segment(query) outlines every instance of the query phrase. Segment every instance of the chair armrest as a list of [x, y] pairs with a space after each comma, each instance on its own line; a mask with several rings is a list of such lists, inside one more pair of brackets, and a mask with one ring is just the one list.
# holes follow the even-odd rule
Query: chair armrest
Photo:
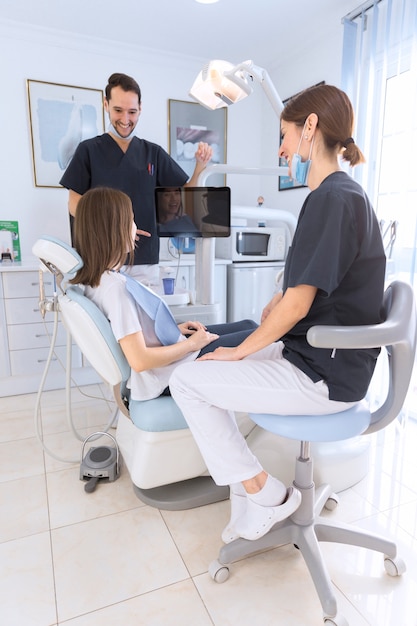
[[307, 342], [314, 347], [334, 349], [362, 349], [408, 343], [414, 347], [415, 337], [416, 316], [413, 289], [411, 285], [395, 280], [387, 289], [384, 296], [384, 306], [387, 316], [387, 320], [379, 324], [351, 326], [325, 326], [319, 325], [311, 327], [307, 333]]
[[391, 344], [393, 340], [393, 328], [388, 325], [382, 323], [380, 324], [343, 327], [345, 326], [327, 326], [319, 325], [311, 327], [307, 333], [307, 340], [310, 345], [317, 348], [342, 349], [361, 349], [378, 347]]

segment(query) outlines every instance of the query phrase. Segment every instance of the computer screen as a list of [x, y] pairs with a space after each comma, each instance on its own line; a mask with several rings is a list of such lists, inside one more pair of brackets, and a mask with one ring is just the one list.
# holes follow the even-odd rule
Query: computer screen
[[204, 237], [228, 237], [230, 233], [230, 187], [156, 187], [155, 192], [155, 199], [158, 237], [187, 237], [191, 238]]

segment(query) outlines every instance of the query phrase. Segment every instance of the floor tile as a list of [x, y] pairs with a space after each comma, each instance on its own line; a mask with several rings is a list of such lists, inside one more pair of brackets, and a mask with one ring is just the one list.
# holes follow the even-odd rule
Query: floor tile
[[3, 443], [0, 443], [0, 483], [27, 477], [32, 476], [39, 475], [44, 473], [44, 462], [42, 450], [37, 439], [31, 438]]
[[149, 507], [140, 508], [53, 530], [52, 536], [58, 612], [59, 621], [63, 621], [92, 611], [189, 578], [186, 568], [158, 511]]
[[51, 529], [89, 520], [119, 512], [145, 506], [136, 496], [127, 470], [124, 467], [119, 478], [111, 482], [107, 479], [99, 479], [95, 489], [91, 494], [85, 491], [86, 481], [80, 480], [80, 466], [64, 470], [49, 473], [47, 477], [49, 507]]
[[65, 626], [114, 626], [119, 623], [125, 626], [206, 626], [212, 626], [213, 624], [191, 580], [186, 580], [134, 598], [65, 622]]
[[230, 505], [229, 500], [184, 511], [160, 511], [189, 571], [192, 576], [207, 572], [209, 563], [216, 558], [218, 552], [222, 545], [221, 533], [230, 516]]
[[396, 507], [388, 511], [383, 512], [388, 516], [403, 530], [413, 537], [417, 537], [417, 498], [415, 501]]
[[89, 429], [94, 432], [95, 427], [105, 425], [111, 423], [115, 410], [115, 406], [102, 399], [91, 399], [76, 403], [73, 403], [69, 415], [65, 407], [47, 406], [42, 409], [42, 430], [45, 435], [55, 433], [70, 431], [70, 419], [75, 429]]
[[6, 411], [1, 415], [0, 424], [0, 442], [8, 442], [23, 439], [31, 438], [35, 435], [34, 416], [31, 412], [22, 410], [23, 411]]
[[52, 626], [57, 623], [52, 562], [49, 532], [35, 535], [25, 538], [0, 544], [0, 623], [5, 626]]
[[49, 522], [47, 498], [46, 481], [43, 475], [31, 477], [0, 483], [0, 543], [47, 531], [49, 531]]

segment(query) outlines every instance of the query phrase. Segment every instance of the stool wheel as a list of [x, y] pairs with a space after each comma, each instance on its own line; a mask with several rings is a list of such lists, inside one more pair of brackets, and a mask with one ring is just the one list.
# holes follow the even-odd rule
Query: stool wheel
[[225, 582], [229, 577], [229, 568], [216, 560], [209, 564], [208, 571], [213, 580], [219, 584]]
[[332, 493], [327, 500], [324, 505], [324, 509], [331, 511], [335, 510], [339, 503], [339, 498], [336, 493]]
[[406, 571], [406, 567], [405, 563], [402, 558], [398, 557], [393, 558], [386, 556], [384, 558], [384, 566], [386, 572], [389, 576], [394, 577], [402, 575]]
[[329, 618], [328, 617], [324, 617], [324, 622], [325, 626], [349, 626], [348, 622], [344, 616], [339, 613], [337, 613], [335, 617]]

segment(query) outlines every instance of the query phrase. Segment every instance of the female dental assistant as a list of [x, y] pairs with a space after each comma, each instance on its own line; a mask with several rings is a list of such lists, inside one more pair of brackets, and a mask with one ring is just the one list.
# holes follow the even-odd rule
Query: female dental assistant
[[288, 103], [281, 115], [282, 143], [278, 154], [289, 162], [291, 177], [312, 190], [301, 209], [296, 230], [286, 263], [282, 293], [276, 295], [265, 308], [260, 327], [235, 348], [219, 348], [191, 365], [185, 364], [178, 367], [170, 378], [171, 392], [188, 423], [212, 476], [219, 485], [231, 485], [231, 520], [221, 535], [225, 542], [240, 537], [254, 539], [261, 537], [277, 522], [292, 514], [299, 505], [300, 495], [294, 487], [288, 491], [278, 479], [268, 475], [246, 444], [236, 425], [234, 411], [292, 414], [332, 414], [343, 410], [365, 397], [379, 350], [332, 350], [312, 348], [305, 339], [308, 329], [315, 324], [342, 325], [372, 324], [382, 322], [381, 312], [385, 274], [385, 256], [377, 218], [364, 191], [339, 165], [339, 155], [353, 167], [365, 159], [352, 138], [354, 123], [352, 106], [345, 93], [331, 85], [321, 85], [305, 91]]

